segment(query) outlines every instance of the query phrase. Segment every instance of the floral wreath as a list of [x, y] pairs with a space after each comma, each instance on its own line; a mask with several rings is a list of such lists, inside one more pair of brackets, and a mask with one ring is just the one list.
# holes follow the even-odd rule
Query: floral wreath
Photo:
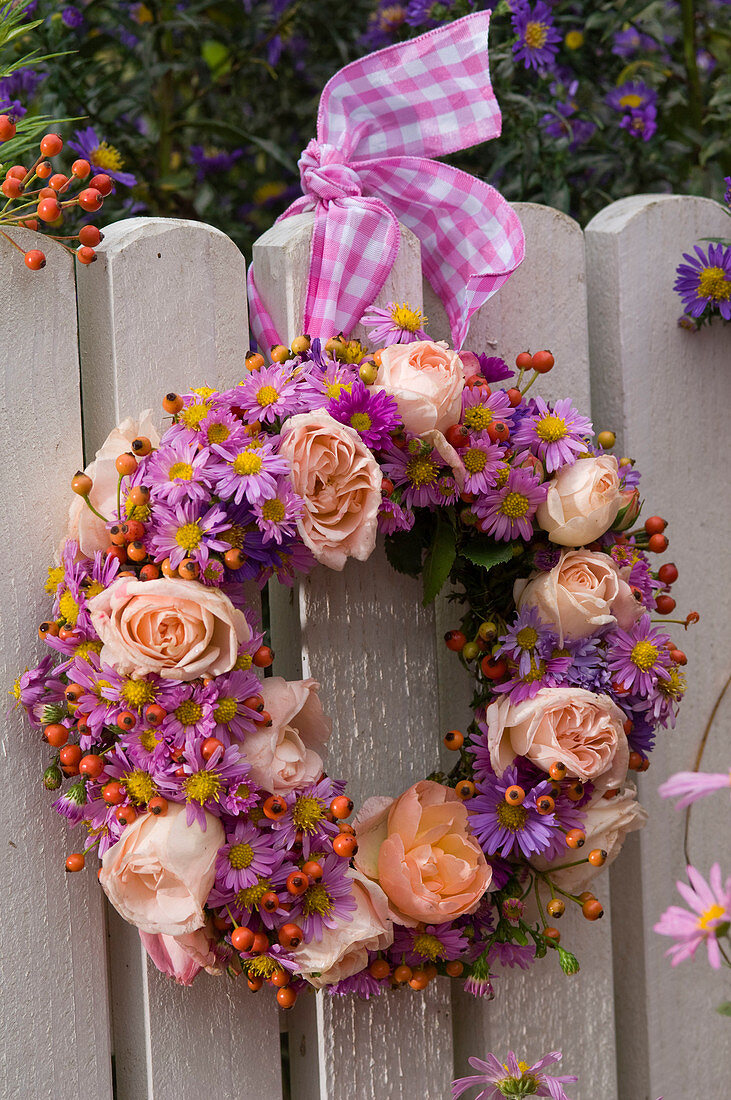
[[[518, 355], [517, 377], [501, 358], [452, 350], [427, 338], [420, 313], [393, 304], [365, 315], [376, 353], [340, 336], [324, 344], [307, 336], [246, 358], [247, 377], [225, 393], [205, 387], [163, 398], [171, 423], [159, 438], [148, 413], [117, 426], [85, 472], [74, 475], [69, 531], [45, 585], [54, 609], [38, 631], [50, 652], [16, 681], [16, 697], [54, 752], [43, 783], [58, 794], [53, 808], [88, 835], [65, 869], [79, 872], [92, 850], [101, 857], [100, 884], [119, 913], [134, 925], [157, 968], [188, 985], [201, 969], [245, 976], [252, 991], [269, 982], [285, 1008], [308, 986], [369, 997], [396, 985], [422, 989], [439, 973], [463, 977], [470, 992], [491, 997], [491, 969], [522, 966], [554, 950], [567, 974], [579, 968], [551, 921], [576, 903], [589, 921], [602, 917], [602, 905], [587, 886], [646, 818], [627, 770], [645, 770], [657, 728], [672, 725], [684, 687], [684, 655], [650, 618], [673, 611], [674, 564], [653, 569], [647, 554], [666, 550], [665, 521], [655, 516], [631, 531], [639, 512], [639, 475], [630, 459], [613, 457], [611, 431], [592, 441], [592, 424], [564, 399], [552, 405], [527, 391], [554, 363], [548, 350]], [[292, 583], [317, 563], [340, 571], [349, 557], [367, 560], [381, 531], [394, 569], [423, 578], [425, 603], [448, 584], [464, 615], [444, 641], [475, 678], [474, 718], [467, 731], [448, 730], [443, 742], [457, 754], [455, 768], [421, 779], [397, 798], [370, 798], [353, 821], [345, 783], [326, 774], [322, 756], [331, 728], [319, 683], [267, 675], [274, 656], [244, 601], [244, 581]]]

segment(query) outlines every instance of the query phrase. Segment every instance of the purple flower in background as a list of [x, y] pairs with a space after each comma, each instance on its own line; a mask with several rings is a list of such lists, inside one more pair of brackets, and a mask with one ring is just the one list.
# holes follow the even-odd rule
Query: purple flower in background
[[610, 90], [606, 97], [606, 101], [608, 105], [618, 111], [640, 110], [645, 107], [657, 104], [657, 92], [644, 83], [639, 81], [624, 83]]
[[[564, 101], [557, 99], [554, 105], [554, 113], [544, 114], [541, 119], [541, 126], [548, 136], [558, 139], [565, 137], [569, 138], [569, 148], [573, 150], [590, 138], [596, 130], [595, 123], [574, 116], [578, 108], [574, 97], [578, 89], [578, 81], [574, 80], [569, 85], [566, 91], [568, 98]], [[552, 94], [558, 96], [562, 89], [561, 84], [554, 83], [549, 87]]]
[[726, 190], [724, 196], [724, 200], [731, 208], [731, 176], [723, 177], [726, 185]]
[[614, 32], [613, 39], [612, 53], [621, 57], [630, 57], [641, 50], [645, 52], [654, 52], [661, 48], [656, 40], [649, 35], [642, 33], [633, 27]]
[[68, 147], [78, 153], [80, 157], [88, 160], [94, 170], [107, 175], [113, 180], [126, 186], [134, 186], [137, 181], [135, 176], [122, 170], [124, 166], [124, 162], [118, 150], [105, 140], [99, 137], [96, 130], [91, 126], [84, 129], [77, 131], [67, 143]]
[[566, 1083], [576, 1082], [578, 1078], [574, 1076], [548, 1076], [542, 1070], [561, 1061], [562, 1055], [559, 1051], [551, 1052], [532, 1065], [519, 1061], [511, 1050], [504, 1065], [494, 1054], [488, 1054], [486, 1061], [472, 1056], [468, 1059], [470, 1066], [479, 1071], [478, 1075], [456, 1079], [452, 1084], [452, 1096], [454, 1100], [473, 1087], [481, 1087], [482, 1091], [473, 1100], [498, 1100], [502, 1097], [515, 1097], [531, 1095], [550, 1097], [554, 1100], [570, 1100], [562, 1086]]
[[376, 50], [388, 45], [392, 42], [396, 33], [405, 23], [407, 11], [406, 5], [390, 0], [380, 0], [378, 7], [369, 17], [367, 32], [361, 36], [359, 43], [364, 49]]
[[375, 392], [368, 388], [360, 379], [355, 379], [349, 390], [343, 389], [337, 398], [331, 401], [327, 407], [329, 412], [334, 419], [355, 429], [368, 447], [372, 450], [379, 450], [388, 444], [391, 432], [401, 423], [397, 404], [393, 397], [382, 392]]
[[510, 942], [500, 942], [495, 940], [489, 949], [488, 962], [498, 962], [501, 966], [526, 970], [530, 969], [535, 959], [535, 947], [531, 944], [525, 946]]
[[673, 288], [681, 297], [685, 312], [695, 318], [700, 317], [708, 307], [719, 312], [726, 321], [731, 320], [731, 248], [719, 243], [709, 245], [706, 254], [699, 245], [694, 245], [695, 257], [684, 252], [683, 259], [688, 262], [679, 265], [676, 271], [676, 280]]
[[368, 330], [369, 341], [378, 346], [389, 346], [399, 343], [407, 343], [427, 340], [428, 336], [424, 327], [428, 320], [421, 311], [412, 309], [407, 302], [401, 304], [391, 301], [383, 307], [370, 306], [361, 319], [361, 324]]
[[584, 437], [591, 436], [593, 429], [591, 420], [579, 414], [572, 406], [570, 399], [559, 399], [551, 409], [541, 397], [535, 397], [533, 411], [522, 419], [512, 437], [512, 442], [517, 446], [529, 446], [534, 454], [542, 460], [549, 473], [562, 466], [573, 464], [579, 454], [586, 452], [587, 446]]
[[68, 6], [61, 11], [61, 19], [65, 26], [71, 29], [80, 29], [85, 23], [83, 14], [73, 7]]
[[634, 136], [640, 137], [646, 142], [650, 140], [657, 130], [657, 111], [653, 105], [648, 105], [639, 109], [632, 109], [622, 119], [619, 127], [625, 129]]
[[680, 772], [673, 775], [659, 787], [658, 792], [662, 798], [679, 798], [675, 809], [683, 809], [699, 799], [721, 790], [731, 788], [731, 770], [727, 773]]
[[540, 0], [532, 7], [524, 0], [518, 0], [511, 15], [512, 26], [517, 38], [512, 48], [516, 61], [523, 61], [525, 68], [533, 68], [539, 72], [551, 65], [557, 53], [562, 37], [554, 25], [551, 9], [547, 4]]
[[532, 518], [547, 492], [547, 485], [542, 483], [526, 469], [518, 468], [511, 468], [505, 483], [501, 488], [488, 491], [473, 504], [473, 511], [481, 518], [480, 529], [486, 533], [501, 541], [508, 541], [514, 538], [522, 538], [529, 541], [533, 534]]
[[353, 994], [367, 1001], [372, 996], [379, 995], [389, 988], [389, 983], [377, 980], [365, 969], [334, 984], [325, 986], [325, 992], [329, 995], [343, 996]]
[[[447, 9], [451, 8], [452, 0], [409, 0], [406, 11], [405, 21], [409, 26], [425, 30], [435, 27], [446, 20], [448, 13]], [[441, 8], [441, 19], [434, 18], [434, 8]]]
[[209, 175], [218, 175], [229, 171], [244, 154], [244, 149], [238, 148], [228, 151], [206, 152], [203, 146], [192, 144], [189, 149], [191, 162], [197, 167], [196, 177], [199, 182]]
[[706, 943], [709, 964], [715, 969], [721, 969], [722, 957], [717, 937], [719, 928], [731, 920], [731, 877], [722, 880], [720, 865], [716, 862], [711, 869], [708, 883], [698, 870], [689, 865], [687, 871], [689, 885], [680, 881], [676, 882], [676, 887], [690, 910], [677, 906], [670, 906], [653, 929], [659, 934], [669, 936], [676, 941], [666, 953], [674, 966], [693, 956], [700, 945]]

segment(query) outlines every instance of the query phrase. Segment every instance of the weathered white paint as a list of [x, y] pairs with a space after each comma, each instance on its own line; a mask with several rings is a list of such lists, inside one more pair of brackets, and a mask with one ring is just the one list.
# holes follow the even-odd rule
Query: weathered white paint
[[[0, 1095], [8, 1100], [53, 1096], [63, 1100], [84, 1096], [111, 1100], [111, 1068], [104, 911], [94, 872], [65, 875], [64, 858], [83, 843], [78, 830], [70, 831], [50, 807], [56, 795], [44, 790], [40, 778], [53, 756], [39, 732], [30, 728], [21, 709], [7, 718], [3, 703], [1, 752], [4, 782], [0, 810], [0, 835], [3, 839], [0, 974], [3, 1002], [0, 1050]], [[0, 238], [0, 272], [4, 292], [0, 320], [0, 406], [3, 459], [1, 523], [5, 584], [1, 607], [3, 647], [1, 681], [4, 695], [18, 674], [43, 656], [47, 648], [38, 640], [37, 625], [51, 614], [51, 601], [42, 588], [65, 526], [70, 478], [82, 459], [81, 431], [73, 259], [59, 245], [44, 239], [48, 267], [37, 273], [26, 269], [22, 254]], [[38, 236], [25, 229], [10, 233], [25, 249], [38, 247]]]
[[[92, 454], [118, 419], [152, 407], [162, 429], [161, 397], [170, 390], [184, 391], [199, 384], [228, 389], [243, 377], [248, 331], [244, 258], [229, 237], [202, 223], [159, 219], [133, 219], [107, 228], [97, 263], [80, 271], [78, 279], [81, 357], [84, 392], [84, 423], [87, 453]], [[183, 990], [164, 978], [148, 963], [135, 929], [111, 915], [110, 962], [116, 1079], [119, 1100], [198, 1100], [202, 1080], [220, 1098], [239, 1096], [244, 1078], [251, 1095], [280, 1095], [281, 1083], [278, 1014], [274, 998], [264, 994], [256, 1001], [243, 982], [200, 975], [191, 989]]]
[[[690, 608], [701, 612], [701, 622], [687, 632], [671, 623], [669, 633], [688, 656], [688, 689], [677, 728], [660, 734], [650, 771], [640, 779], [641, 799], [651, 813], [648, 826], [612, 871], [614, 911], [617, 915], [615, 946], [619, 1064], [623, 1095], [674, 1100], [700, 1092], [718, 1096], [728, 1093], [729, 1025], [713, 1008], [728, 996], [727, 983], [709, 968], [703, 955], [674, 969], [662, 955], [670, 942], [652, 932], [652, 925], [668, 905], [681, 902], [672, 884], [684, 875], [683, 837], [684, 817], [656, 796], [657, 787], [670, 773], [692, 767], [700, 737], [728, 674], [729, 612], [722, 579], [728, 572], [731, 526], [725, 454], [731, 393], [729, 334], [719, 323], [694, 335], [675, 326], [682, 307], [672, 288], [676, 265], [699, 239], [729, 234], [728, 216], [712, 201], [693, 197], [648, 195], [623, 199], [598, 214], [586, 229], [593, 400], [596, 420], [618, 432], [618, 452], [637, 458], [647, 512], [667, 518], [670, 547], [661, 560], [676, 561], [681, 575], [673, 591], [681, 618]], [[729, 873], [729, 800], [719, 795], [696, 804], [691, 817], [690, 857], [705, 875], [714, 859]], [[728, 692], [710, 735], [702, 766], [705, 771], [726, 771], [731, 700]]]

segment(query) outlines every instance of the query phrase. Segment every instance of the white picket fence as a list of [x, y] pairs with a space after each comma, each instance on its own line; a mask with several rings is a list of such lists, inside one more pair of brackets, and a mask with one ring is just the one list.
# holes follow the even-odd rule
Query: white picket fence
[[[468, 1055], [513, 1048], [529, 1059], [561, 1047], [566, 1071], [579, 1074], [575, 1100], [680, 1100], [688, 1095], [727, 1096], [728, 1026], [711, 1008], [724, 997], [719, 982], [701, 960], [672, 971], [650, 926], [674, 897], [674, 879], [683, 872], [682, 817], [656, 798], [657, 785], [670, 772], [691, 766], [699, 737], [723, 682], [728, 621], [721, 582], [730, 544], [726, 448], [731, 380], [728, 333], [719, 326], [695, 336], [674, 326], [679, 303], [671, 288], [679, 252], [726, 229], [723, 212], [707, 199], [643, 195], [614, 203], [582, 231], [569, 217], [543, 206], [518, 204], [528, 244], [522, 268], [474, 320], [468, 344], [511, 358], [526, 348], [551, 347], [558, 364], [540, 387], [545, 396], [571, 395], [639, 461], [647, 505], [670, 520], [670, 557], [679, 564], [678, 607], [701, 611], [701, 625], [684, 637], [690, 685], [678, 729], [662, 735], [650, 772], [640, 778], [641, 798], [651, 811], [651, 822], [599, 884], [607, 916], [599, 926], [566, 914], [562, 940], [579, 954], [583, 969], [569, 980], [549, 958], [528, 973], [507, 973], [495, 980], [497, 999], [487, 1004], [464, 995], [458, 982], [439, 979], [423, 994], [392, 992], [370, 1003], [321, 995], [302, 997], [292, 1012], [278, 1014], [273, 997], [203, 974], [189, 990], [174, 986], [147, 963], [136, 935], [105, 903], [92, 872], [67, 879], [62, 866], [70, 841], [39, 781], [48, 749], [15, 712], [3, 727], [2, 836], [4, 840], [2, 952], [3, 1041], [0, 1086], [2, 1100], [197, 1100], [208, 1093], [220, 1100], [446, 1100], [453, 1074], [466, 1072]], [[241, 378], [248, 336], [244, 257], [226, 236], [205, 224], [173, 220], [135, 219], [109, 226], [95, 266], [77, 269], [61, 248], [50, 247], [44, 273], [28, 273], [17, 250], [0, 246], [2, 393], [2, 538], [8, 587], [2, 604], [3, 676], [6, 685], [40, 652], [35, 626], [48, 613], [43, 591], [47, 566], [64, 528], [70, 474], [93, 454], [117, 419], [160, 404], [164, 392], [197, 384], [229, 386]], [[452, 622], [446, 602], [424, 611], [417, 584], [389, 570], [380, 548], [367, 564], [350, 563], [341, 575], [318, 568], [293, 594], [277, 587], [269, 593], [276, 673], [289, 677], [316, 675], [336, 725], [328, 761], [359, 802], [370, 793], [397, 794], [433, 768], [444, 730], [467, 722], [469, 685], [440, 639]], [[299, 331], [312, 219], [302, 214], [267, 232], [254, 247], [259, 286], [283, 338]], [[721, 796], [694, 810], [690, 855], [702, 869], [728, 853], [728, 811]], [[423, 303], [418, 241], [404, 230], [399, 258], [381, 297]], [[722, 731], [730, 713], [728, 701], [718, 715], [703, 766], [720, 770], [729, 764]], [[427, 286], [423, 295], [433, 338], [449, 338], [442, 308]]]

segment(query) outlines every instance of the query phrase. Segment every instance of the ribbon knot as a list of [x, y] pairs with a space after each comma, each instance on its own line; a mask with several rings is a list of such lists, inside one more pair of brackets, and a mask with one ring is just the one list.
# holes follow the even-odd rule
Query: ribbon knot
[[309, 196], [322, 203], [362, 195], [362, 187], [356, 170], [348, 164], [344, 154], [341, 150], [330, 144], [312, 139], [303, 152], [298, 164], [302, 189], [305, 196]]
[[[500, 135], [501, 115], [490, 83], [487, 48], [490, 11], [480, 11], [408, 41], [371, 54], [342, 68], [326, 85], [319, 104], [316, 139], [309, 142], [299, 161], [303, 193], [278, 220], [315, 209], [302, 330], [326, 339], [339, 331], [350, 332], [382, 289], [399, 251], [400, 223], [413, 231], [420, 241], [423, 272], [444, 304], [456, 349], [463, 347], [472, 314], [497, 291], [524, 258], [524, 238], [518, 217], [502, 196], [486, 183], [435, 159]], [[270, 316], [260, 297], [250, 267], [249, 284], [251, 323], [257, 342], [263, 346], [280, 343]]]

